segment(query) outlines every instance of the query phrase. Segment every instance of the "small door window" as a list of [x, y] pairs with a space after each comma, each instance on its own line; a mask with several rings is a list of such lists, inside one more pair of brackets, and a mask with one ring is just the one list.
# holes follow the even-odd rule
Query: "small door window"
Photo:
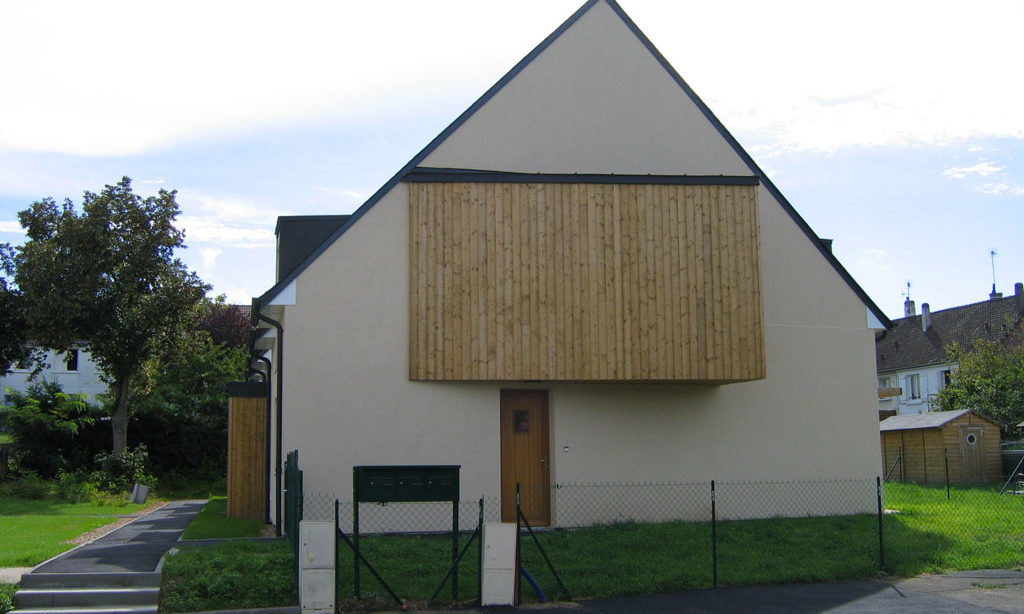
[[529, 434], [530, 429], [529, 426], [529, 411], [525, 410], [516, 410], [514, 413], [514, 431], [518, 434]]
[[966, 441], [968, 445], [973, 446], [977, 444], [978, 438], [977, 434], [972, 432], [973, 433], [968, 433], [966, 437]]

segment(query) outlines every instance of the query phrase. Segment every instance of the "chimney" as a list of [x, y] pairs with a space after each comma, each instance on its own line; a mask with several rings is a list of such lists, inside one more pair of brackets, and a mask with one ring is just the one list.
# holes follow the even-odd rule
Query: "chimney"
[[993, 283], [992, 288], [992, 290], [989, 296], [990, 300], [994, 300], [999, 299], [1003, 297], [1002, 293], [996, 291], [996, 287], [995, 283]]
[[916, 309], [914, 301], [908, 297], [905, 301], [904, 305], [905, 309], [905, 316], [908, 317], [916, 315]]
[[927, 332], [931, 326], [931, 319], [930, 308], [929, 303], [922, 303], [921, 323], [923, 332]]
[[1024, 315], [1024, 283], [1020, 282], [1017, 282], [1014, 287], [1015, 291], [1014, 297], [1016, 310], [1019, 315]]

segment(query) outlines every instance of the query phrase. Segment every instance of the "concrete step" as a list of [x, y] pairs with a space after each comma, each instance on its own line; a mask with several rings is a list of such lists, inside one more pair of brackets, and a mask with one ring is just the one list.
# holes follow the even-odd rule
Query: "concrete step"
[[127, 588], [107, 588], [19, 589], [15, 595], [15, 604], [20, 608], [88, 606], [156, 605], [159, 599], [159, 587], [131, 587]]
[[38, 608], [18, 609], [10, 611], [9, 614], [157, 614], [157, 605], [150, 606], [102, 606], [98, 607], [80, 606], [65, 608]]
[[64, 588], [111, 588], [134, 587], [160, 587], [161, 574], [157, 572], [145, 573], [29, 573], [22, 576], [20, 584], [21, 589]]

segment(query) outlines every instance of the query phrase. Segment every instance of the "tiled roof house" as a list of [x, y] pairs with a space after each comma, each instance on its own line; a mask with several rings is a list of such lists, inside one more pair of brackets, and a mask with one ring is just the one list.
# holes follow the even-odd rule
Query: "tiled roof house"
[[951, 364], [947, 352], [947, 347], [954, 343], [969, 349], [979, 340], [1003, 344], [1020, 344], [1024, 314], [1024, 285], [1016, 283], [1014, 295], [1004, 297], [995, 293], [986, 301], [931, 312], [927, 303], [922, 304], [922, 312], [917, 314], [913, 301], [908, 299], [905, 304], [906, 317], [892, 321], [892, 328], [876, 333], [876, 362], [879, 381], [879, 409], [882, 415], [903, 414], [914, 414], [929, 410], [931, 399], [948, 383], [950, 374], [955, 365]]

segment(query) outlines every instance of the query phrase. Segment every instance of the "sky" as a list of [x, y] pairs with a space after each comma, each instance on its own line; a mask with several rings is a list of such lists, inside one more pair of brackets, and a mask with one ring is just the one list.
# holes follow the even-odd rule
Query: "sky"
[[[187, 246], [178, 255], [230, 302], [247, 303], [274, 285], [274, 228], [278, 215], [349, 214], [581, 5], [583, 0], [257, 2], [65, 2], [0, 2], [0, 241], [17, 245], [25, 239], [16, 214], [44, 196], [75, 201], [129, 175], [138, 194], [176, 189]], [[1007, 296], [1024, 276], [1024, 82], [1019, 76], [1024, 50], [1024, 3], [1013, 1], [779, 2], [619, 0], [625, 11], [738, 140], [819, 236], [833, 239], [834, 254], [888, 317], [902, 317], [905, 294], [938, 310], [987, 299], [993, 283]]]

